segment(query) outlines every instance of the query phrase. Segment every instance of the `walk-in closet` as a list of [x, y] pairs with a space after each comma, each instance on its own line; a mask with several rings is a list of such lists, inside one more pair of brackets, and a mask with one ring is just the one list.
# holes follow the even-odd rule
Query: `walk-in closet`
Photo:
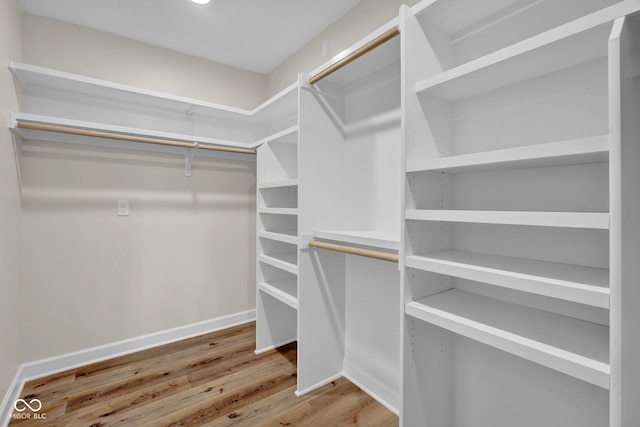
[[[323, 7], [308, 0], [248, 0], [244, 11], [224, 0], [167, 2], [132, 32], [130, 17], [113, 27], [111, 12], [94, 5], [94, 21], [81, 21], [86, 3], [71, 15], [72, 0], [6, 0], [0, 20], [0, 54], [5, 71], [0, 83], [4, 121], [0, 141], [0, 273], [3, 352], [0, 362], [0, 425], [351, 425], [421, 427], [637, 427], [640, 421], [640, 178], [640, 0], [331, 0]], [[156, 29], [157, 41], [143, 34], [155, 18], [167, 32]], [[168, 23], [197, 16], [188, 28]]]

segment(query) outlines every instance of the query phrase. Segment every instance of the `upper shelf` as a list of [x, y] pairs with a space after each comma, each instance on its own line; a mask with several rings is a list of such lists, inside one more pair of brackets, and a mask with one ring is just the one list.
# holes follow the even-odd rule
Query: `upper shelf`
[[32, 88], [37, 89], [48, 89], [57, 92], [67, 92], [92, 98], [108, 99], [118, 103], [143, 106], [149, 108], [183, 113], [190, 110], [206, 117], [248, 124], [259, 124], [266, 125], [283, 120], [297, 112], [297, 84], [293, 84], [254, 109], [248, 110], [231, 107], [209, 102], [141, 88], [84, 76], [16, 62], [11, 62], [9, 68], [24, 89]]
[[605, 15], [599, 16], [600, 22], [584, 18], [559, 27], [453, 68], [436, 75], [416, 84], [416, 92], [429, 94], [450, 101], [454, 101], [532, 78], [607, 56], [607, 43], [612, 25], [610, 16]]
[[408, 162], [406, 168], [407, 172], [435, 171], [453, 173], [458, 173], [515, 168], [523, 168], [544, 167], [601, 162], [608, 160], [609, 144], [607, 135], [519, 147], [454, 156], [419, 160]]

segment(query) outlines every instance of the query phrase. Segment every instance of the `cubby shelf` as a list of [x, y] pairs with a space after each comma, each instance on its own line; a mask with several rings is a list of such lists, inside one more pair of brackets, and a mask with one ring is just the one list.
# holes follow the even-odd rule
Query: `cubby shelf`
[[610, 373], [608, 344], [609, 340], [609, 331], [607, 327], [551, 313], [497, 300], [458, 290], [453, 289], [425, 298], [407, 303], [405, 307], [405, 314], [471, 339], [499, 349], [574, 377], [608, 390]]
[[448, 210], [421, 210], [411, 209], [406, 211], [406, 220], [413, 220], [491, 224], [554, 227], [596, 229], [609, 229], [609, 213], [573, 212], [499, 211]]
[[564, 264], [456, 250], [449, 250], [440, 252], [409, 256], [405, 259], [407, 267], [490, 284], [512, 289], [560, 299], [607, 309], [609, 308], [609, 271], [605, 269]]
[[268, 294], [293, 308], [297, 310], [298, 306], [297, 291], [297, 279], [287, 279], [285, 280], [273, 281], [268, 283], [266, 282], [262, 282], [257, 285], [259, 290]]
[[298, 209], [296, 208], [268, 208], [264, 207], [258, 209], [258, 213], [261, 214], [285, 215], [297, 215], [298, 213]]
[[258, 256], [258, 261], [272, 266], [296, 275], [298, 274], [297, 257], [297, 253], [282, 253], [280, 254], [270, 255], [266, 255], [262, 254]]
[[608, 161], [609, 146], [608, 135], [593, 137], [504, 149], [453, 156], [412, 161], [407, 163], [406, 172], [425, 172], [429, 171], [453, 173], [458, 173], [517, 168], [523, 168], [546, 167], [579, 164], [602, 162]]
[[258, 231], [258, 237], [278, 241], [295, 245], [297, 244], [297, 236], [294, 230], [282, 230], [278, 231]]
[[259, 183], [258, 186], [259, 189], [282, 188], [283, 187], [297, 187], [298, 185], [298, 179], [287, 179], [289, 180], [284, 180], [267, 182]]
[[546, 32], [438, 74], [416, 84], [415, 90], [419, 93], [426, 93], [450, 101], [466, 98], [480, 93], [519, 82], [561, 69], [605, 57], [607, 53], [607, 41], [611, 27], [609, 14], [604, 14], [600, 19], [603, 25], [594, 27], [594, 18], [582, 18], [564, 26]]

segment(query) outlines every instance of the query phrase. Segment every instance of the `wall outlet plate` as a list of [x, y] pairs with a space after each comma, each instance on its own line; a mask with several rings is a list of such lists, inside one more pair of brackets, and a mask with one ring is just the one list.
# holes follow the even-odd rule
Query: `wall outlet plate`
[[129, 200], [119, 199], [117, 205], [117, 212], [118, 216], [128, 216], [129, 214]]

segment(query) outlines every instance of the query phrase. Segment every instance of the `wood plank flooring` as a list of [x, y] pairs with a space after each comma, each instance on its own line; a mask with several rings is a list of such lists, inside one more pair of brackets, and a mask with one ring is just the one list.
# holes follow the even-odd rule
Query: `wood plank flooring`
[[41, 427], [163, 426], [395, 426], [399, 425], [397, 416], [345, 379], [338, 380], [302, 397], [296, 397], [296, 343], [259, 355], [255, 355], [255, 322], [236, 327], [71, 370], [25, 384], [22, 394], [24, 400], [38, 399], [43, 403], [37, 420], [28, 408], [22, 414], [30, 419], [11, 419], [10, 427]]

